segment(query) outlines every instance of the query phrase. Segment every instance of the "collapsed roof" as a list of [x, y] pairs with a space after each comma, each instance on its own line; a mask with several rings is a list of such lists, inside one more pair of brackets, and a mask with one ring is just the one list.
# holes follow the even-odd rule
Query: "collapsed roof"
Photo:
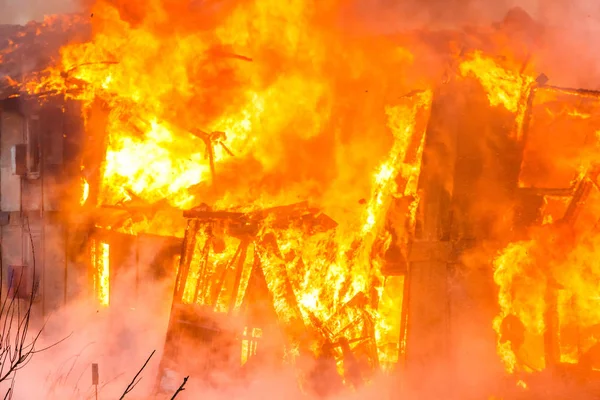
[[0, 25], [0, 98], [5, 98], [19, 92], [19, 83], [28, 75], [44, 70], [59, 57], [61, 47], [68, 42], [85, 40], [89, 33], [89, 25], [83, 16], [76, 14], [46, 16], [43, 21], [33, 21], [23, 25]]

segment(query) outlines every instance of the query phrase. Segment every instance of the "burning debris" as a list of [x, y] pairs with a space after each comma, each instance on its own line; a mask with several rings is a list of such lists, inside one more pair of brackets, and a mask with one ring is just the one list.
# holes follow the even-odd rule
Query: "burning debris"
[[72, 40], [84, 40], [87, 35], [89, 25], [84, 17], [77, 15], [55, 15], [46, 17], [41, 23], [33, 21], [24, 26], [14, 25], [0, 25], [0, 93], [3, 98], [17, 94], [21, 91], [25, 79], [43, 70], [56, 61], [59, 56], [59, 48]]

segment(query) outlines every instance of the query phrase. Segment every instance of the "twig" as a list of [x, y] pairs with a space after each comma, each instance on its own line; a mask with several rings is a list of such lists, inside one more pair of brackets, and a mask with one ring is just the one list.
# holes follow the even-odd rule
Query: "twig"
[[124, 399], [125, 396], [134, 389], [141, 379], [142, 378], [138, 379], [138, 377], [147, 365], [150, 360], [154, 354], [156, 350], [153, 350], [152, 352], [146, 361], [134, 377], [127, 387], [122, 395], [119, 399], [120, 400]]
[[[16, 372], [26, 366], [36, 352], [35, 347], [44, 327], [28, 342], [27, 338], [29, 330], [34, 299], [36, 288], [34, 287], [36, 276], [36, 259], [35, 248], [28, 217], [26, 215], [23, 219], [23, 228], [26, 225], [32, 252], [32, 275], [33, 279], [26, 310], [22, 316], [20, 304], [17, 300], [20, 287], [23, 282], [23, 268], [17, 286], [12, 291], [12, 296], [8, 292], [5, 298], [1, 300], [2, 305], [0, 309], [0, 319], [4, 318], [2, 330], [0, 334], [0, 382], [10, 379], [14, 379]], [[9, 286], [13, 287], [12, 278]], [[6, 395], [11, 395], [12, 392]]]
[[185, 390], [185, 388], [184, 387], [187, 382], [189, 378], [189, 376], [185, 376], [182, 383], [180, 386], [171, 398], [171, 400], [173, 400], [177, 397], [179, 393]]

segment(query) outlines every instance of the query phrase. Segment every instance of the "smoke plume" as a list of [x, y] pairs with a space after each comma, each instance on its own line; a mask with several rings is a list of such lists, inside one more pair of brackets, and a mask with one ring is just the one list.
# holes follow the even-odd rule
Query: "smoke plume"
[[44, 15], [77, 12], [80, 8], [80, 4], [78, 0], [26, 0], [22, 1], [14, 0], [0, 0], [0, 24], [23, 24], [29, 21], [42, 19]]

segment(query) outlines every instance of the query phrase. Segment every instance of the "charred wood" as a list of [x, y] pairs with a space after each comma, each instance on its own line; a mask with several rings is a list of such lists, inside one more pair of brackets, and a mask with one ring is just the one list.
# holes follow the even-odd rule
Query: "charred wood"
[[591, 192], [594, 183], [586, 178], [581, 182], [576, 190], [574, 195], [564, 216], [562, 222], [568, 224], [573, 224], [577, 217], [581, 211], [581, 209], [584, 205], [587, 198]]
[[559, 93], [594, 98], [600, 98], [600, 91], [586, 89], [564, 88], [556, 86], [548, 85], [544, 85], [539, 88], [544, 88]]

